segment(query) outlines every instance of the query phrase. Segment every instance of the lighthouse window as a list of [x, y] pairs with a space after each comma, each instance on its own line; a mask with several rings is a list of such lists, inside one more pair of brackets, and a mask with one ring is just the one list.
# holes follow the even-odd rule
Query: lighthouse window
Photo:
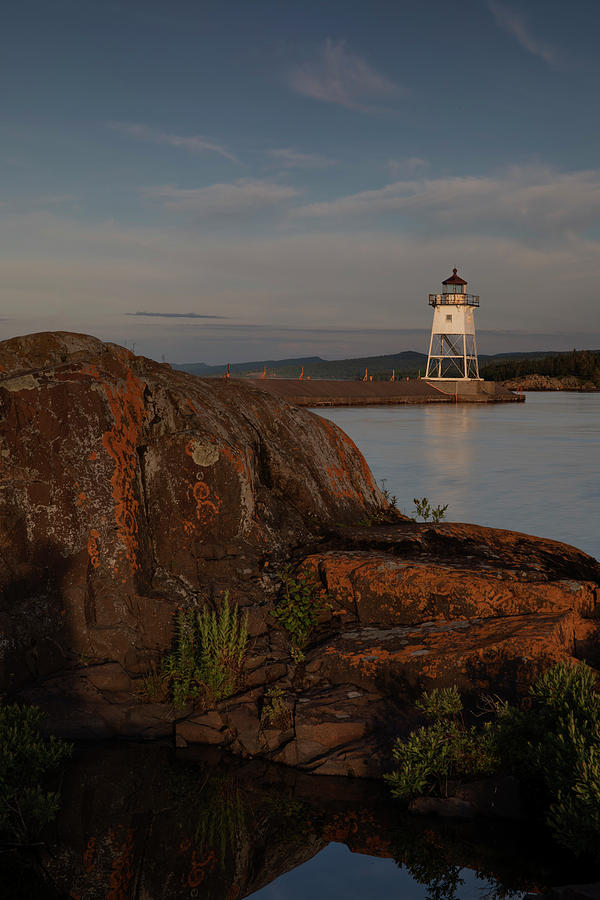
[[448, 322], [452, 322], [452, 316], [451, 314], [447, 314], [446, 317], [446, 321]]

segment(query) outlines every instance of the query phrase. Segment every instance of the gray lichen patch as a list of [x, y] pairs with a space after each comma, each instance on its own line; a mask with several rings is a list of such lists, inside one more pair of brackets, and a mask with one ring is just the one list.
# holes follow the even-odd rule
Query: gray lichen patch
[[28, 390], [37, 389], [40, 385], [33, 375], [29, 374], [28, 375], [20, 376], [3, 380], [0, 384], [1, 387], [13, 392], [24, 390]]
[[207, 442], [201, 442], [193, 439], [189, 444], [190, 455], [196, 464], [202, 467], [209, 467], [215, 464], [219, 458], [219, 449], [214, 444]]

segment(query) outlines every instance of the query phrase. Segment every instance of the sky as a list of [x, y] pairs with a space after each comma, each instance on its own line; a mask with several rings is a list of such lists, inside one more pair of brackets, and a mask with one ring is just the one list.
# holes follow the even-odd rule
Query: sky
[[598, 0], [343, 0], [238, 0], [51, 0], [8, 0], [0, 33], [0, 340], [30, 332], [61, 329], [89, 333], [170, 362], [216, 363], [313, 355], [331, 358], [426, 349], [432, 314], [427, 300], [455, 265], [481, 300], [476, 321], [481, 352], [600, 347], [600, 57], [597, 52], [600, 12]]

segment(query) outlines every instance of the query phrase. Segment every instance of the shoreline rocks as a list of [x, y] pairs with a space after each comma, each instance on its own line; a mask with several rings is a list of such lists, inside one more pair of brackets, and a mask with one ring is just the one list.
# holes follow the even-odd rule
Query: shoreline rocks
[[585, 382], [581, 379], [574, 376], [551, 377], [535, 374], [534, 374], [501, 382], [502, 386], [512, 391], [530, 391], [534, 392], [555, 391], [572, 391], [589, 393], [594, 392], [599, 392], [600, 388], [592, 381]]
[[[52, 332], [0, 343], [0, 687], [43, 707], [50, 731], [73, 737], [176, 737], [178, 745], [212, 744], [246, 757], [261, 757], [320, 774], [380, 775], [389, 764], [393, 739], [415, 723], [413, 701], [422, 690], [456, 683], [474, 700], [482, 690], [521, 695], [540, 670], [559, 660], [596, 658], [600, 565], [575, 547], [526, 535], [458, 523], [417, 524], [389, 508], [352, 440], [333, 424], [244, 383], [193, 377], [84, 335]], [[176, 710], [170, 703], [143, 701], [143, 678], [170, 648], [177, 609], [220, 602], [225, 593], [250, 615], [244, 689], [213, 707]], [[271, 615], [280, 587], [279, 571], [286, 563], [311, 576], [330, 597], [301, 659], [293, 655], [287, 635]], [[273, 685], [282, 690], [290, 716], [276, 728], [263, 717], [264, 694]]]

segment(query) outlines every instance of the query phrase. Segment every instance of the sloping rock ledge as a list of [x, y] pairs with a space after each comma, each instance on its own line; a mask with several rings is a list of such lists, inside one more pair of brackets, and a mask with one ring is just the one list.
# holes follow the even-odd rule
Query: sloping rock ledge
[[[84, 335], [49, 332], [0, 343], [0, 688], [39, 704], [48, 714], [49, 730], [71, 737], [175, 737], [180, 746], [196, 743], [218, 745], [246, 757], [259, 756], [322, 774], [378, 775], [389, 764], [392, 739], [413, 724], [413, 701], [422, 690], [457, 683], [473, 701], [483, 691], [522, 695], [538, 672], [557, 660], [596, 659], [599, 564], [568, 545], [516, 533], [461, 524], [416, 524], [388, 508], [353, 441], [328, 421], [242, 383], [199, 379]], [[226, 591], [251, 617], [244, 691], [210, 709], [175, 710], [170, 703], [145, 703], [140, 690], [143, 677], [171, 645], [175, 610], [194, 604], [215, 604]], [[331, 599], [301, 663], [293, 660], [287, 638], [270, 615], [279, 589], [278, 570], [290, 561], [322, 583]], [[262, 713], [265, 691], [274, 684], [284, 689], [289, 715], [281, 728], [268, 726]]]

